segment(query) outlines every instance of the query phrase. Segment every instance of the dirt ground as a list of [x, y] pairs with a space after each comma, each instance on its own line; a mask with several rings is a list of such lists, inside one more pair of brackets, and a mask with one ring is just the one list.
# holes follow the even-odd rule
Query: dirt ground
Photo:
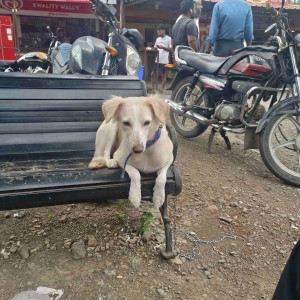
[[[271, 299], [273, 293], [281, 272], [295, 242], [299, 239], [300, 217], [300, 189], [285, 185], [271, 174], [264, 165], [257, 151], [243, 151], [242, 141], [237, 137], [230, 135], [233, 151], [226, 150], [224, 141], [218, 135], [213, 143], [212, 154], [206, 152], [209, 131], [198, 138], [189, 140], [179, 137], [179, 147], [177, 163], [183, 179], [183, 191], [177, 198], [169, 197], [171, 220], [176, 217], [177, 229], [177, 245], [181, 253], [192, 253], [193, 243], [186, 241], [185, 236], [187, 232], [194, 231], [200, 239], [217, 240], [227, 234], [233, 234], [237, 239], [226, 239], [217, 243], [199, 244], [199, 254], [191, 261], [186, 259], [166, 261], [160, 257], [158, 248], [164, 241], [163, 227], [158, 213], [154, 212], [150, 203], [143, 203], [139, 212], [127, 205], [127, 201], [116, 203], [82, 204], [30, 209], [20, 211], [0, 212], [0, 251], [5, 248], [5, 254], [0, 254], [0, 299], [7, 300], [23, 291], [34, 290], [39, 286], [64, 290], [61, 299], [79, 300], [88, 299], [98, 300], [121, 299], [220, 299], [224, 300]], [[145, 211], [152, 211], [157, 221], [151, 228], [153, 235], [148, 242], [141, 241], [136, 235], [141, 215]], [[84, 259], [75, 260], [69, 247], [71, 243], [80, 239], [84, 240], [87, 253]], [[30, 256], [26, 259], [22, 258], [16, 249], [18, 245], [26, 245], [30, 251]], [[174, 213], [174, 201], [177, 201], [177, 214]], [[13, 217], [16, 212], [20, 217]]]

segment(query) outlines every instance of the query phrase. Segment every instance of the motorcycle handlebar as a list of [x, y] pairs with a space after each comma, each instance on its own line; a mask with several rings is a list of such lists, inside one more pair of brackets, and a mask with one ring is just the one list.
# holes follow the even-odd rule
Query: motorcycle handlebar
[[266, 9], [268, 10], [272, 17], [277, 17], [278, 15], [278, 11], [273, 7], [271, 3], [267, 3], [266, 5]]

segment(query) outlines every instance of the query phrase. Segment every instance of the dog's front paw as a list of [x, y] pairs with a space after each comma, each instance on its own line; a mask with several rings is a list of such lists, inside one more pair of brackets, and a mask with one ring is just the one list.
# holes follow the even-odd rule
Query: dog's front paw
[[118, 168], [118, 164], [117, 160], [113, 159], [108, 159], [110, 160], [106, 160], [106, 166], [109, 168]]
[[88, 168], [89, 166], [89, 169], [93, 170], [97, 169], [104, 168], [106, 167], [106, 163], [104, 159], [105, 158], [99, 157], [95, 157], [97, 158], [93, 158], [91, 162], [90, 161]]
[[155, 190], [154, 188], [153, 198], [153, 202], [155, 209], [159, 209], [163, 204], [165, 200], [165, 191], [164, 189], [160, 189], [156, 188]]
[[141, 193], [140, 189], [136, 189], [130, 188], [129, 195], [129, 200], [131, 203], [135, 208], [139, 208], [141, 201]]

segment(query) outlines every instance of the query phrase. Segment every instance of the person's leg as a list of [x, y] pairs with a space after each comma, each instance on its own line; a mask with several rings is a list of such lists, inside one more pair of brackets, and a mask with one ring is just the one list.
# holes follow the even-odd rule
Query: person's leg
[[282, 273], [280, 278], [273, 296], [272, 300], [300, 300], [300, 239], [296, 245], [295, 245]]
[[162, 73], [162, 84], [161, 91], [163, 91], [165, 87], [166, 83], [166, 77], [167, 79], [166, 73]]
[[166, 69], [164, 64], [163, 63], [160, 67], [161, 75], [162, 73], [162, 85], [160, 91], [161, 92], [163, 92], [164, 89], [166, 84]]
[[153, 91], [155, 89], [156, 79], [156, 67], [157, 69], [156, 65], [157, 65], [155, 62], [152, 68], [151, 77], [151, 86]]

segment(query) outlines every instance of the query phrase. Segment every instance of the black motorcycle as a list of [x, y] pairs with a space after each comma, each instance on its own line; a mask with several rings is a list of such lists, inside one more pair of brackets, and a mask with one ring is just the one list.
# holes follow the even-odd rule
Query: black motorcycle
[[107, 5], [104, 1], [96, 0], [91, 0], [93, 11], [96, 17], [100, 19], [110, 30], [108, 43], [94, 37], [88, 36], [81, 37], [75, 41], [73, 45], [64, 43], [60, 45], [52, 52], [51, 57], [53, 73], [65, 74], [72, 73], [99, 75], [131, 75], [137, 76], [142, 64], [138, 51], [143, 45], [143, 38], [137, 29], [120, 29], [119, 23], [113, 13], [114, 9], [113, 6]]
[[[175, 50], [175, 57], [177, 72], [170, 87], [173, 91], [171, 100], [164, 100], [172, 107], [170, 117], [173, 125], [179, 134], [187, 138], [195, 137], [201, 134], [211, 125], [212, 129], [209, 140], [208, 147], [210, 149], [214, 134], [219, 130], [229, 149], [232, 148], [226, 132], [244, 134], [245, 149], [258, 148], [266, 165], [275, 176], [292, 185], [300, 186], [300, 80], [299, 76], [300, 58], [300, 33], [294, 37], [289, 27], [287, 16], [283, 11], [284, 1], [279, 11], [275, 10], [269, 3], [266, 8], [276, 19], [276, 23], [270, 26], [266, 32], [274, 30], [275, 34], [268, 39], [268, 45], [260, 46], [251, 46], [236, 50], [232, 56], [223, 58], [217, 57], [207, 54], [194, 53], [189, 47], [178, 46]], [[292, 97], [288, 98], [287, 94], [291, 89]]]

